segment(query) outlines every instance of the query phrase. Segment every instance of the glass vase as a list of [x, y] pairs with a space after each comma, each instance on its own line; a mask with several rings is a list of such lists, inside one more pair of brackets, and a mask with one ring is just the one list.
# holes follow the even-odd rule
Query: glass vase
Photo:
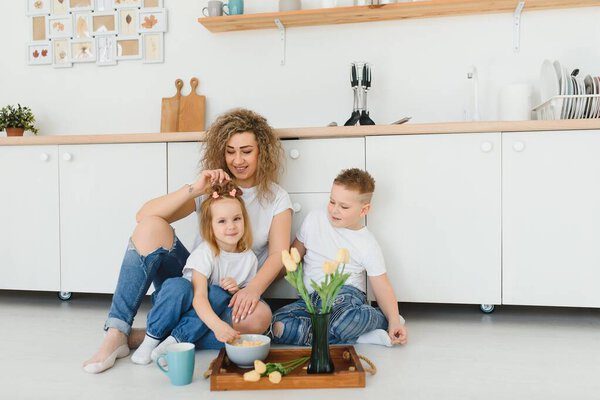
[[307, 370], [307, 373], [311, 374], [324, 373], [334, 373], [334, 366], [330, 356], [329, 345], [329, 329], [330, 313], [324, 314], [311, 314], [312, 328], [312, 347], [311, 354]]

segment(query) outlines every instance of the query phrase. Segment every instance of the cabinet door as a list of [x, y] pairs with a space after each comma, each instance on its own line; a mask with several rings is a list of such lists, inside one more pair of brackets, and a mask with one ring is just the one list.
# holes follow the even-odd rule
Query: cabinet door
[[286, 167], [280, 185], [290, 193], [315, 192], [330, 192], [333, 180], [343, 168], [364, 168], [365, 163], [364, 148], [364, 138], [342, 138], [338, 139], [318, 139], [286, 140], [282, 141], [285, 152]]
[[[326, 206], [329, 200], [329, 193], [316, 193], [312, 194], [290, 194], [294, 210], [293, 220], [292, 224], [291, 241], [294, 241], [297, 232], [304, 219], [309, 212], [314, 209]], [[265, 293], [264, 297], [271, 298], [297, 298], [297, 291], [283, 278], [278, 281], [273, 283]]]
[[58, 168], [57, 146], [4, 146], [0, 147], [0, 237], [0, 289], [33, 290], [44, 290], [59, 291], [60, 285]]
[[399, 301], [488, 304], [499, 304], [501, 300], [501, 154], [499, 133], [484, 134], [453, 134], [368, 137], [366, 143], [366, 167], [376, 180], [376, 189], [371, 210], [367, 217], [367, 225], [382, 247], [389, 276]]
[[[200, 163], [203, 151], [203, 144], [198, 142], [183, 142], [181, 143], [168, 143], [168, 192], [170, 193], [179, 189], [186, 183], [192, 183], [196, 181], [201, 170]], [[178, 237], [191, 253], [192, 247], [199, 230], [199, 226], [196, 213], [193, 213], [185, 218], [172, 224]]]
[[600, 131], [572, 132], [510, 133], [503, 134], [503, 303], [510, 304], [594, 307], [600, 307], [600, 170]]
[[166, 143], [151, 143], [147, 144], [119, 144], [69, 145], [59, 146], [60, 167], [61, 263], [62, 268], [61, 289], [65, 291], [80, 292], [112, 293], [115, 289], [122, 259], [128, 243], [128, 239], [136, 224], [135, 216], [140, 207], [149, 199], [166, 194]]

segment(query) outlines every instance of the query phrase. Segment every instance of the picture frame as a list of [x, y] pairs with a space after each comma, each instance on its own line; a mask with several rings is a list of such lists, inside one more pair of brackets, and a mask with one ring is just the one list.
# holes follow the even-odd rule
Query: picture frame
[[92, 36], [92, 13], [74, 13], [73, 16], [74, 26], [73, 33], [72, 37], [76, 39], [91, 38]]
[[147, 33], [142, 35], [143, 63], [164, 63], [164, 33], [160, 32], [154, 33]]
[[111, 35], [118, 34], [118, 27], [116, 14], [113, 12], [106, 12], [102, 13], [93, 13], [92, 18], [92, 36], [105, 35]]
[[141, 36], [136, 37], [122, 38], [116, 38], [116, 48], [117, 52], [116, 59], [119, 60], [125, 60], [142, 59], [142, 47]]
[[118, 26], [119, 36], [124, 37], [130, 37], [138, 35], [137, 28], [139, 17], [139, 9], [135, 8], [124, 8], [117, 10], [118, 18]]
[[26, 15], [46, 15], [50, 14], [51, 10], [50, 3], [51, 0], [27, 0], [27, 8]]
[[113, 0], [95, 0], [94, 5], [94, 10], [97, 12], [107, 12], [113, 10], [115, 8]]
[[105, 66], [116, 65], [117, 63], [116, 54], [117, 56], [116, 40], [116, 36], [99, 36], [95, 38], [96, 42], [97, 62], [96, 60], [97, 65], [101, 66]]
[[71, 59], [73, 63], [86, 62], [97, 62], [96, 41], [92, 38], [85, 38], [83, 39], [73, 39], [70, 41], [71, 49]]
[[92, 11], [94, 8], [94, 0], [69, 0], [69, 11], [71, 12]]
[[156, 8], [154, 9], [141, 9], [139, 13], [138, 32], [142, 33], [159, 32], [166, 32], [167, 28], [167, 13], [166, 9], [162, 8]]
[[142, 0], [142, 8], [162, 8], [163, 6], [163, 0]]
[[70, 50], [70, 39], [56, 39], [51, 42], [52, 46], [52, 63], [53, 67], [58, 68], [67, 68], [72, 67], [72, 64]]
[[141, 0], [113, 0], [114, 2], [114, 6], [116, 9], [137, 7], [137, 8], [141, 7]]
[[50, 39], [67, 38], [71, 37], [73, 33], [72, 26], [73, 20], [71, 14], [66, 14], [68, 15], [50, 16], [47, 19], [47, 24], [48, 30], [47, 37]]
[[27, 63], [30, 65], [47, 65], [52, 64], [53, 60], [52, 55], [52, 49], [51, 44], [48, 40], [44, 42], [32, 42], [28, 43], [27, 48]]
[[36, 15], [30, 17], [30, 33], [31, 41], [48, 41], [48, 34], [47, 15]]
[[71, 0], [51, 0], [51, 13], [54, 15], [65, 15], [69, 13], [70, 4], [69, 1]]

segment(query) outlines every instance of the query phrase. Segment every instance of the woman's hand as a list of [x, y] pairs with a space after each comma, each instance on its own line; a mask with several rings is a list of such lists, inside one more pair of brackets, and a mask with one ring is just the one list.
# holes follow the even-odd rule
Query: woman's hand
[[232, 322], [238, 322], [244, 319], [253, 312], [257, 305], [260, 300], [260, 292], [254, 289], [250, 286], [246, 286], [245, 288], [241, 289], [236, 293], [233, 296], [230, 302], [229, 307], [233, 307], [232, 314]]
[[216, 169], [214, 170], [205, 170], [201, 172], [199, 177], [197, 181], [191, 185], [191, 195], [195, 198], [201, 195], [206, 191], [208, 187], [217, 183], [221, 184], [221, 183], [232, 180], [227, 173], [221, 169]]
[[225, 290], [232, 295], [239, 291], [240, 289], [238, 286], [236, 280], [231, 277], [227, 277], [222, 279], [221, 279], [219, 283], [220, 287]]
[[234, 329], [228, 324], [222, 321], [212, 330], [217, 340], [224, 343], [227, 343], [239, 338], [240, 336], [239, 332]]

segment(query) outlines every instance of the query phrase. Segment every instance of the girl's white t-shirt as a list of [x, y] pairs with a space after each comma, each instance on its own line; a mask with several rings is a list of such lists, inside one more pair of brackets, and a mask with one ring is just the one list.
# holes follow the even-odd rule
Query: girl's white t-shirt
[[325, 277], [322, 267], [323, 263], [328, 260], [335, 260], [339, 248], [349, 249], [350, 261], [345, 267], [344, 271], [352, 274], [344, 284], [353, 286], [366, 293], [366, 283], [365, 270], [368, 276], [377, 276], [387, 273], [381, 248], [375, 238], [366, 227], [356, 230], [334, 227], [330, 222], [327, 215], [327, 210], [324, 208], [311, 211], [304, 220], [297, 234], [297, 239], [306, 247], [306, 253], [303, 260], [305, 286], [311, 294], [314, 290], [311, 285], [311, 280], [320, 283]]
[[[253, 244], [252, 249], [258, 259], [259, 266], [262, 266], [268, 255], [268, 239], [269, 233], [273, 219], [276, 215], [288, 209], [292, 209], [292, 204], [288, 193], [277, 184], [272, 183], [270, 187], [272, 192], [272, 197], [268, 199], [259, 199], [257, 196], [257, 191], [256, 187], [248, 188], [242, 188], [243, 193], [242, 196], [249, 216], [253, 239]], [[196, 199], [196, 210], [199, 218], [200, 206], [205, 197], [201, 196]], [[196, 248], [203, 240], [198, 233], [193, 248]]]
[[219, 285], [220, 280], [227, 277], [232, 277], [240, 288], [244, 287], [256, 274], [258, 266], [258, 261], [253, 251], [249, 250], [243, 252], [237, 253], [226, 252], [222, 250], [216, 257], [207, 242], [203, 242], [191, 253], [186, 262], [183, 272], [183, 277], [191, 281], [193, 270], [197, 271], [206, 277], [209, 285]]

